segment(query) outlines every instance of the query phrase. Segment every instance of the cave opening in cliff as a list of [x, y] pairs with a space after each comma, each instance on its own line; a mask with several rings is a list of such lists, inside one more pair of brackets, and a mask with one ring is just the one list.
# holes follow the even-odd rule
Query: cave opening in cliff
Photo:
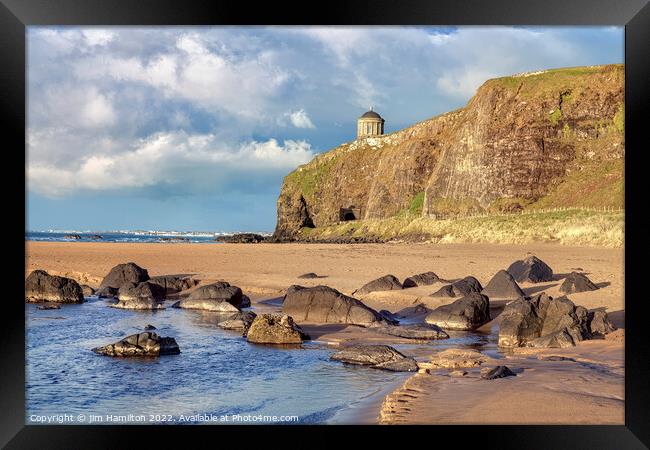
[[352, 207], [350, 208], [341, 208], [340, 211], [340, 221], [353, 221], [358, 219], [359, 211]]

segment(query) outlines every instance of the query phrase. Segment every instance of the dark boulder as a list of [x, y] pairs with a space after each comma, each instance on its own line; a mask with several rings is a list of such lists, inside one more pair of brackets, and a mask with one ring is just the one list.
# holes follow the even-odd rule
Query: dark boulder
[[83, 297], [87, 297], [95, 295], [95, 289], [87, 285], [81, 285], [83, 295], [85, 296]]
[[424, 272], [426, 273], [417, 274], [409, 277], [404, 280], [403, 284], [403, 288], [408, 288], [420, 286], [424, 286], [431, 285], [438, 282], [443, 281], [433, 272]]
[[590, 332], [595, 336], [604, 336], [616, 330], [616, 326], [610, 321], [606, 312], [602, 310], [596, 310], [589, 313], [588, 319]]
[[478, 280], [474, 276], [469, 276], [443, 287], [429, 296], [434, 297], [449, 297], [453, 298], [458, 297], [464, 297], [472, 293], [480, 293], [483, 288]]
[[502, 347], [516, 347], [521, 346], [529, 341], [538, 338], [541, 333], [543, 320], [537, 314], [537, 308], [534, 304], [524, 298], [520, 298], [508, 304], [505, 308], [500, 316], [500, 325], [498, 341], [498, 345]]
[[404, 308], [398, 311], [395, 315], [398, 318], [404, 318], [422, 315], [429, 314], [432, 310], [428, 308], [424, 303], [420, 303], [414, 306]]
[[165, 275], [151, 277], [148, 281], [149, 281], [162, 287], [165, 291], [167, 295], [177, 293], [191, 288], [197, 285], [198, 281], [186, 276]]
[[490, 320], [489, 301], [488, 297], [484, 295], [476, 293], [469, 293], [471, 294], [457, 300], [450, 304], [441, 306], [434, 310], [425, 317], [425, 322], [436, 325], [443, 329], [456, 330], [472, 330], [482, 325]]
[[517, 282], [529, 282], [536, 283], [548, 281], [553, 281], [553, 271], [547, 264], [535, 256], [531, 255], [523, 260], [519, 260], [512, 263], [507, 270]]
[[366, 294], [371, 292], [380, 291], [400, 290], [403, 289], [402, 285], [399, 281], [395, 276], [389, 274], [369, 282], [353, 293], [353, 294]]
[[42, 270], [35, 270], [25, 279], [25, 298], [27, 302], [42, 302], [46, 301], [50, 302], [69, 303], [84, 303], [84, 298], [82, 288], [76, 281], [69, 278], [51, 275]]
[[481, 370], [481, 378], [483, 379], [490, 380], [513, 376], [517, 375], [511, 371], [507, 366], [498, 366], [491, 369], [485, 368]]
[[511, 274], [505, 270], [501, 270], [494, 275], [494, 276], [485, 287], [482, 291], [482, 294], [486, 295], [491, 299], [515, 299], [525, 297], [525, 294], [513, 278]]
[[378, 369], [394, 371], [400, 371], [415, 372], [419, 369], [416, 361], [412, 358], [407, 357], [392, 347], [385, 345], [346, 345], [331, 355], [330, 359], [350, 364], [363, 365]]
[[399, 325], [383, 324], [373, 327], [373, 330], [383, 334], [400, 337], [408, 339], [427, 340], [436, 340], [449, 338], [449, 335], [436, 325], [422, 323], [420, 324]]
[[163, 288], [156, 284], [148, 282], [143, 282], [139, 283], [126, 283], [121, 286], [118, 292], [118, 302], [110, 306], [122, 309], [145, 310], [155, 310], [164, 309], [163, 301], [165, 297], [165, 293]]
[[78, 234], [66, 234], [68, 235], [64, 235], [65, 240], [66, 239], [79, 240], [81, 239], [81, 236]]
[[587, 276], [581, 273], [573, 272], [566, 277], [559, 290], [564, 293], [577, 293], [581, 292], [597, 290], [598, 288]]
[[156, 327], [150, 324], [147, 324], [144, 328], [144, 330], [148, 331], [152, 330], [156, 330]]
[[256, 316], [247, 331], [246, 336], [248, 342], [263, 344], [299, 344], [304, 340], [309, 340], [310, 338], [298, 325], [294, 323], [293, 318], [287, 315], [264, 314]]
[[137, 284], [149, 280], [149, 276], [147, 270], [142, 268], [135, 263], [129, 262], [130, 263], [120, 264], [112, 268], [102, 281], [99, 288], [108, 287], [112, 287], [118, 289], [125, 283], [133, 283]]
[[296, 320], [300, 322], [327, 323], [339, 323], [364, 326], [368, 326], [376, 322], [386, 321], [386, 319], [377, 312], [356, 299], [345, 295], [334, 289], [327, 286], [318, 286], [310, 288], [304, 288], [297, 286], [288, 290], [283, 303], [282, 312], [290, 315]]
[[93, 348], [92, 351], [101, 355], [122, 357], [131, 356], [154, 356], [179, 354], [180, 350], [178, 345], [174, 338], [170, 337], [161, 337], [152, 332], [144, 332], [137, 334], [131, 335], [115, 343], [101, 347]]
[[325, 278], [322, 276], [320, 276], [313, 272], [308, 272], [310, 273], [305, 273], [301, 275], [300, 275], [296, 278], [303, 279], [310, 279]]
[[[240, 288], [236, 286], [231, 286], [228, 282], [221, 281], [212, 284], [200, 287], [191, 292], [187, 299], [190, 300], [207, 300], [224, 301], [229, 303], [238, 308], [242, 308], [243, 294]], [[250, 307], [250, 300], [248, 300], [248, 304]]]

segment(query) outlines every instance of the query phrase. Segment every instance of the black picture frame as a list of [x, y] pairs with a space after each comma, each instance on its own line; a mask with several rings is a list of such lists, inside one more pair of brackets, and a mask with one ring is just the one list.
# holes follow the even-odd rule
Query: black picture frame
[[[513, 0], [448, 0], [438, 1], [416, 0], [330, 1], [318, 4], [300, 3], [282, 5], [274, 2], [245, 3], [240, 1], [104, 0], [0, 0], [1, 74], [0, 99], [5, 157], [25, 156], [26, 103], [25, 96], [25, 27], [32, 25], [306, 25], [608, 25], [625, 26], [626, 140], [627, 151], [625, 169], [626, 192], [625, 261], [626, 321], [625, 426], [451, 426], [415, 427], [427, 445], [456, 445], [449, 442], [478, 445], [482, 448], [553, 449], [560, 448], [611, 449], [646, 448], [650, 443], [649, 348], [646, 329], [648, 299], [643, 296], [645, 264], [635, 262], [647, 247], [647, 231], [650, 227], [642, 207], [645, 187], [643, 156], [648, 146], [642, 138], [649, 99], [650, 11], [649, 0], [538, 0], [525, 2]], [[149, 447], [163, 442], [170, 446], [174, 438], [191, 438], [195, 447], [227, 445], [224, 435], [246, 442], [253, 434], [264, 432], [279, 445], [309, 445], [313, 442], [337, 445], [338, 439], [329, 437], [341, 427], [227, 427], [85, 426], [47, 426], [25, 425], [25, 333], [24, 306], [20, 299], [24, 294], [23, 276], [13, 261], [25, 256], [25, 245], [17, 240], [26, 225], [13, 214], [5, 218], [5, 225], [10, 226], [12, 256], [5, 259], [11, 292], [3, 301], [1, 336], [4, 363], [0, 383], [1, 417], [0, 422], [0, 444], [9, 448], [132, 448], [141, 437]], [[16, 203], [15, 210], [25, 207], [26, 195], [18, 186], [25, 183], [25, 172], [10, 167], [21, 163], [13, 161], [4, 165], [5, 199]], [[366, 445], [384, 443], [389, 434], [400, 438], [403, 445], [422, 445], [400, 427], [370, 427], [355, 431]], [[285, 436], [288, 431], [302, 432], [308, 440], [306, 444]]]

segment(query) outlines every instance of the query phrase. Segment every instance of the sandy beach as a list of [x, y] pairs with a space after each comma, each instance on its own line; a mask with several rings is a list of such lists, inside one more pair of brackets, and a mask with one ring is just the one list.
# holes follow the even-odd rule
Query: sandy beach
[[[131, 261], [147, 269], [150, 275], [189, 274], [204, 284], [216, 280], [225, 280], [240, 287], [260, 307], [259, 302], [282, 295], [288, 286], [295, 284], [307, 286], [325, 284], [349, 294], [371, 280], [389, 273], [401, 278], [432, 270], [442, 278], [451, 279], [472, 275], [485, 284], [497, 271], [530, 254], [538, 256], [553, 268], [557, 281], [535, 284], [522, 283], [521, 287], [528, 295], [543, 291], [558, 297], [562, 277], [575, 270], [584, 271], [600, 290], [569, 295], [573, 302], [589, 309], [604, 307], [617, 327], [624, 329], [624, 255], [622, 249], [565, 246], [541, 244], [524, 246], [480, 244], [374, 244], [352, 245], [317, 244], [158, 244], [62, 242], [26, 242], [26, 274], [38, 268], [96, 287], [107, 272], [117, 264]], [[444, 371], [414, 374], [399, 388], [384, 398], [368, 403], [360, 416], [363, 422], [388, 423], [507, 423], [624, 424], [624, 330], [619, 330], [610, 339], [585, 341], [570, 349], [519, 350], [508, 354], [491, 355], [490, 363], [504, 364], [513, 369], [517, 376], [487, 382], [481, 379], [477, 371], [471, 371], [464, 377], [451, 377]], [[447, 299], [427, 297], [440, 286], [434, 285], [400, 291], [378, 292], [358, 297], [369, 306], [394, 312], [419, 303], [434, 307], [451, 302]], [[349, 326], [302, 324], [313, 339], [326, 343], [357, 342], [402, 342], [400, 338], [389, 339], [364, 328]], [[498, 314], [503, 305], [496, 303], [492, 305], [493, 319], [479, 330], [488, 333], [499, 323]], [[426, 361], [435, 350], [424, 344], [411, 354], [419, 361]], [[308, 280], [296, 278], [306, 272], [315, 272], [324, 278]]]

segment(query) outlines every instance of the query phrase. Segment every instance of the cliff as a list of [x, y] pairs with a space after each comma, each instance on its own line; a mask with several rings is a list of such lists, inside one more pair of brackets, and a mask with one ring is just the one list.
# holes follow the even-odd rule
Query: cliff
[[623, 207], [624, 113], [624, 68], [622, 64], [549, 70], [489, 80], [482, 85], [464, 108], [432, 118], [391, 134], [353, 141], [321, 154], [285, 177], [278, 202], [278, 220], [274, 236], [281, 240], [300, 238], [305, 228], [321, 228], [349, 220], [385, 219], [404, 215], [427, 218], [446, 218], [486, 212], [495, 213], [554, 207]]

